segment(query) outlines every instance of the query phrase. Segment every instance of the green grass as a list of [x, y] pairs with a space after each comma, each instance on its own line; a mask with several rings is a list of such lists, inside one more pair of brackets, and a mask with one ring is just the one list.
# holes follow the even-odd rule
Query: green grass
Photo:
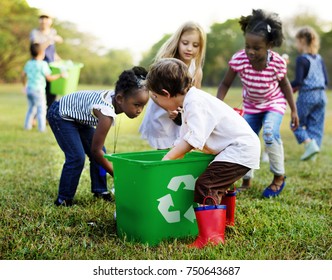
[[[196, 260], [230, 259], [239, 260], [315, 260], [332, 260], [332, 191], [331, 186], [332, 166], [332, 105], [328, 104], [323, 148], [316, 161], [300, 162], [299, 158], [303, 151], [303, 147], [297, 144], [288, 126], [289, 120], [289, 111], [284, 117], [281, 132], [284, 143], [286, 171], [288, 177], [286, 187], [280, 196], [274, 199], [261, 199], [262, 190], [273, 180], [267, 163], [261, 163], [261, 169], [256, 172], [253, 187], [237, 196], [236, 227], [226, 229], [226, 244], [201, 250], [188, 249], [187, 245], [194, 238], [174, 239], [167, 240], [154, 247], [138, 243], [133, 243], [117, 237], [116, 226], [113, 216], [116, 205], [94, 200], [90, 192], [90, 182], [87, 167], [83, 172], [75, 199], [78, 203], [72, 208], [57, 208], [52, 204], [57, 194], [58, 182], [64, 158], [49, 128], [46, 133], [40, 133], [35, 130], [23, 131], [23, 124], [27, 106], [26, 97], [21, 93], [20, 85], [0, 85], [0, 221], [0, 259], [5, 260], [43, 259], [48, 260], [86, 259], [90, 260], [111, 259]], [[141, 119], [129, 120], [122, 115], [116, 152], [151, 150], [148, 144], [142, 140], [137, 132]], [[240, 104], [240, 90], [234, 89], [228, 95], [225, 101], [234, 106]], [[109, 152], [113, 152], [114, 142], [114, 127], [107, 140], [106, 146]], [[216, 89], [206, 89], [215, 95]], [[109, 175], [108, 182], [112, 186], [112, 179]], [[95, 226], [90, 226], [88, 222], [93, 222]]]

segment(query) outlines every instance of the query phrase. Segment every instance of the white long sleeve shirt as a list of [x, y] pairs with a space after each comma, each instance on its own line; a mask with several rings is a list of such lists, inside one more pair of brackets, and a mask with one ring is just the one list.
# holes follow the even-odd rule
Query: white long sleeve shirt
[[216, 155], [214, 161], [222, 161], [236, 163], [254, 169], [259, 169], [260, 155], [261, 148], [259, 138], [244, 119], [235, 110], [219, 99], [199, 89], [192, 87], [188, 92], [184, 99], [182, 119], [182, 124], [180, 132], [180, 138], [186, 141], [196, 149], [203, 151], [203, 152]]

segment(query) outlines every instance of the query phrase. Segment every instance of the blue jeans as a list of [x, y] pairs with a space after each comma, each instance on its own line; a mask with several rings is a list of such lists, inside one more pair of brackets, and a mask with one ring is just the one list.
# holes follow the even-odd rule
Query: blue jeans
[[[271, 171], [274, 175], [279, 176], [284, 175], [285, 171], [284, 166], [284, 153], [283, 144], [280, 135], [280, 127], [282, 120], [283, 116], [279, 113], [267, 111], [269, 112], [254, 114], [245, 114], [244, 117], [245, 119], [256, 134], [258, 135], [263, 128], [263, 139], [266, 151], [269, 156], [270, 168]], [[251, 170], [244, 176], [245, 180], [253, 177], [253, 171]]]
[[[65, 162], [62, 171], [59, 186], [58, 198], [63, 200], [72, 199], [75, 195], [81, 174], [84, 167], [85, 159], [85, 155], [89, 156], [90, 164], [91, 192], [95, 193], [107, 192], [107, 187], [106, 174], [103, 172], [99, 172], [103, 169], [97, 163], [91, 155], [91, 144], [95, 130], [96, 129], [90, 126], [80, 124], [76, 122], [62, 119], [59, 113], [59, 102], [55, 101], [48, 110], [47, 117], [49, 124], [60, 147], [65, 155]], [[105, 148], [103, 147], [104, 152], [106, 152]]]
[[325, 109], [327, 102], [327, 98], [325, 90], [317, 90], [313, 91], [301, 92], [300, 90], [296, 103], [300, 122], [298, 129], [294, 131], [294, 134], [299, 145], [308, 139], [315, 139], [319, 147], [321, 147], [324, 130], [325, 113]]
[[24, 128], [28, 130], [32, 129], [32, 123], [35, 116], [36, 115], [38, 123], [38, 130], [42, 132], [44, 132], [46, 127], [46, 102], [45, 91], [34, 91], [27, 89], [28, 109], [25, 120]]

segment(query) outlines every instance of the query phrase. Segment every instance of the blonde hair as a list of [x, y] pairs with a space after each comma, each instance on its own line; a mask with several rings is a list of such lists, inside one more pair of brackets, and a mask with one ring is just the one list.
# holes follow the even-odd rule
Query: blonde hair
[[[205, 59], [206, 45], [206, 34], [202, 27], [196, 22], [189, 21], [181, 25], [177, 30], [162, 46], [158, 52], [155, 58], [155, 62], [162, 58], [179, 58], [178, 47], [181, 37], [185, 32], [190, 31], [197, 31], [199, 35], [199, 51], [195, 58], [195, 64], [196, 68], [193, 76], [193, 80], [198, 80], [195, 78], [200, 77], [201, 78], [202, 69], [204, 64]], [[195, 81], [200, 84], [201, 81]]]
[[306, 27], [303, 27], [297, 32], [296, 37], [299, 40], [303, 40], [307, 48], [308, 53], [313, 54], [317, 54], [319, 50], [320, 46], [320, 39], [318, 34], [313, 28], [309, 26], [304, 26]]

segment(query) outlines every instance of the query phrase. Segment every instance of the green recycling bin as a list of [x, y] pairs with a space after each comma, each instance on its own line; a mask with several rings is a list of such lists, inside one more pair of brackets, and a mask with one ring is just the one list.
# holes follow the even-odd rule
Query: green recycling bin
[[57, 74], [62, 73], [64, 72], [68, 74], [68, 78], [60, 78], [51, 82], [50, 90], [52, 94], [59, 95], [65, 95], [76, 91], [78, 86], [80, 74], [80, 71], [84, 64], [80, 63], [75, 63], [69, 60], [63, 60], [59, 61], [53, 62], [49, 64], [52, 71], [52, 74]]
[[194, 151], [189, 153], [182, 159], [175, 160], [161, 161], [167, 150], [159, 150], [157, 151], [151, 151], [111, 154], [106, 154], [105, 157], [113, 163], [115, 192], [117, 233], [120, 238], [126, 237], [128, 240], [155, 245], [164, 240], [171, 238], [178, 238], [192, 236], [198, 235], [198, 230], [193, 207], [194, 205], [193, 198], [194, 188], [196, 180], [203, 172], [215, 156]]

